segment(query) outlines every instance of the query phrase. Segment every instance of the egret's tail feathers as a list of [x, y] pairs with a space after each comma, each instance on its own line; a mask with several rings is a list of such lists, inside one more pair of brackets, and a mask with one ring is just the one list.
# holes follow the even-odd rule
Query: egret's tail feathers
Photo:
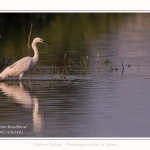
[[9, 66], [3, 70], [0, 74], [0, 79], [3, 79], [8, 77], [10, 73], [10, 71], [11, 71]]
[[0, 73], [0, 78], [2, 81], [2, 75]]
[[0, 76], [0, 80], [4, 79], [5, 78], [7, 77], [1, 73]]
[[3, 78], [1, 74], [0, 73], [0, 78], [2, 81]]

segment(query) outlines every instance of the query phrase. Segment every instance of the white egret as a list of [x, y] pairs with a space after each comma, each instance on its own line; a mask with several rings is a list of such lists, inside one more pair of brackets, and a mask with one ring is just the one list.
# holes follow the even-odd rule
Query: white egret
[[19, 79], [20, 80], [22, 80], [22, 78], [25, 72], [27, 72], [27, 71], [35, 66], [38, 60], [38, 50], [36, 46], [36, 43], [40, 42], [41, 43], [46, 43], [52, 45], [51, 43], [47, 42], [42, 39], [37, 37], [37, 38], [34, 39], [32, 43], [32, 47], [34, 51], [34, 56], [32, 57], [28, 56], [21, 59], [14, 63], [10, 66], [9, 66], [3, 70], [0, 74], [0, 78], [3, 79], [8, 77], [9, 76], [20, 76]]

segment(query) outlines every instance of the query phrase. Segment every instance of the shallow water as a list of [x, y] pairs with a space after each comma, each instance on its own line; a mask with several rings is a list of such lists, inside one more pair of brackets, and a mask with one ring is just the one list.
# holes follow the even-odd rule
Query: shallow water
[[[150, 81], [149, 77], [150, 73], [150, 48], [149, 35], [150, 28], [148, 24], [150, 20], [147, 14], [130, 15], [125, 19], [123, 24], [118, 23], [113, 27], [109, 33], [98, 34], [95, 38], [91, 39], [87, 42], [83, 41], [79, 43], [77, 42], [75, 47], [82, 49], [86, 49], [86, 53], [79, 52], [86, 58], [88, 54], [88, 74], [84, 68], [78, 69], [74, 69], [73, 73], [66, 73], [64, 78], [59, 71], [52, 71], [53, 68], [46, 59], [49, 55], [48, 51], [41, 53], [40, 62], [39, 66], [40, 70], [33, 70], [30, 74], [26, 74], [23, 78], [23, 82], [19, 82], [17, 77], [11, 77], [6, 80], [0, 82], [0, 135], [3, 137], [150, 137], [150, 93]], [[81, 60], [80, 55], [76, 55], [73, 50], [74, 59]], [[60, 57], [59, 55], [55, 55], [57, 61]], [[58, 67], [62, 69], [61, 63]]]

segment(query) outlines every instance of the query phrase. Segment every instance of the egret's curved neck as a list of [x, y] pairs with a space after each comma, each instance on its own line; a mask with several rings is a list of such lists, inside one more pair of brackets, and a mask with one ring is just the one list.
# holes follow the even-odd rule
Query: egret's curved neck
[[34, 54], [33, 59], [34, 63], [37, 63], [39, 55], [38, 54], [38, 50], [36, 46], [36, 43], [33, 42], [32, 45], [33, 51], [34, 49]]

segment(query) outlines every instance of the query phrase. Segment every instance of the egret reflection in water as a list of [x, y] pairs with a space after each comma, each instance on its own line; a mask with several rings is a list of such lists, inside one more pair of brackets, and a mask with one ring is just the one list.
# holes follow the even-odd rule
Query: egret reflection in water
[[17, 85], [1, 82], [0, 84], [0, 88], [3, 93], [4, 94], [12, 99], [15, 103], [19, 104], [24, 108], [29, 109], [33, 109], [33, 131], [36, 132], [40, 132], [42, 128], [43, 122], [42, 115], [43, 114], [39, 113], [39, 104], [37, 96], [30, 91], [32, 90], [29, 90], [29, 88], [25, 86], [22, 82], [19, 82], [19, 85]]

